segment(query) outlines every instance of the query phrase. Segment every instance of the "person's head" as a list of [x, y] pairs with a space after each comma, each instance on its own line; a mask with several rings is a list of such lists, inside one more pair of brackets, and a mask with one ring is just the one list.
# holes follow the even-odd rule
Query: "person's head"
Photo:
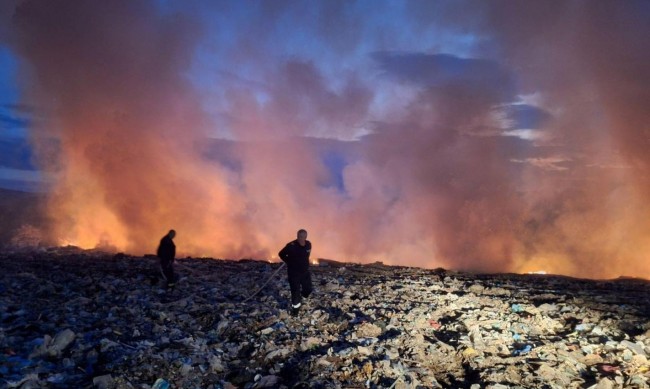
[[167, 235], [172, 239], [176, 236], [176, 231], [172, 229], [172, 230], [169, 231]]
[[302, 243], [306, 241], [307, 237], [307, 231], [303, 229], [299, 229], [297, 233], [297, 237], [298, 241]]

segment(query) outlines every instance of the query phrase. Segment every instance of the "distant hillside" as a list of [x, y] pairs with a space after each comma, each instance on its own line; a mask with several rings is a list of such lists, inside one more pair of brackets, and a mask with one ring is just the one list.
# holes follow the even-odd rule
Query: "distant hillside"
[[45, 225], [45, 219], [43, 211], [45, 196], [41, 193], [33, 193], [9, 190], [0, 188], [0, 248], [6, 247], [10, 243], [12, 238], [16, 235], [21, 227], [28, 226], [36, 227]]

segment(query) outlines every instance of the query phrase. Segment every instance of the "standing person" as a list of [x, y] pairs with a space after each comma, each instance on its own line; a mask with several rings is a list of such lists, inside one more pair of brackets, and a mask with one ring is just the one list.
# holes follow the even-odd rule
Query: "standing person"
[[157, 255], [160, 259], [161, 272], [166, 282], [166, 287], [171, 288], [175, 287], [175, 276], [173, 266], [174, 258], [175, 260], [176, 247], [173, 240], [176, 235], [176, 231], [172, 229], [161, 239], [157, 251]]
[[307, 231], [301, 228], [297, 233], [297, 239], [287, 244], [279, 253], [279, 257], [286, 263], [288, 272], [288, 277], [291, 293], [292, 310], [291, 313], [295, 316], [298, 312], [301, 305], [302, 298], [308, 298], [312, 291], [312, 285], [311, 276], [309, 270], [309, 258], [311, 250], [311, 242], [307, 240]]

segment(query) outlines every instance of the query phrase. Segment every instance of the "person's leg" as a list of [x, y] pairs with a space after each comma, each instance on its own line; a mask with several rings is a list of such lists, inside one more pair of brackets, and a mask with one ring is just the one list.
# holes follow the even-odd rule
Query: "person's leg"
[[161, 271], [168, 287], [171, 286], [173, 287], [175, 282], [172, 262], [166, 259], [161, 259]]
[[166, 278], [163, 265], [162, 264], [162, 260], [159, 266], [160, 266], [160, 275], [162, 278], [162, 279], [166, 281]]
[[166, 282], [168, 281], [166, 269], [166, 262], [165, 260], [161, 258], [160, 261], [160, 273], [162, 277], [162, 279]]
[[296, 314], [301, 305], [301, 298], [300, 289], [301, 283], [299, 278], [295, 276], [289, 276], [289, 282], [291, 293], [292, 314]]
[[169, 288], [174, 288], [177, 280], [177, 277], [175, 273], [174, 274], [173, 262], [170, 262], [167, 269], [168, 279], [169, 280], [168, 285]]
[[312, 292], [313, 290], [311, 275], [308, 271], [301, 279], [301, 296], [304, 298], [308, 298]]

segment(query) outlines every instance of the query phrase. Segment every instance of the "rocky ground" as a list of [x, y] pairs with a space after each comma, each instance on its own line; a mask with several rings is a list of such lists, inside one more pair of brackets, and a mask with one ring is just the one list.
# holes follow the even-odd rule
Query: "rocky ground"
[[297, 318], [288, 315], [288, 289], [284, 269], [254, 299], [243, 301], [275, 272], [280, 265], [254, 261], [219, 261], [204, 259], [181, 259], [177, 268], [183, 279], [174, 291], [163, 291], [151, 280], [157, 265], [157, 259], [64, 249], [0, 255], [0, 387], [39, 388], [283, 388], [590, 388], [647, 387], [650, 376], [650, 283], [631, 279], [593, 281], [542, 275], [480, 275], [440, 270], [331, 263], [313, 268], [316, 293]]

